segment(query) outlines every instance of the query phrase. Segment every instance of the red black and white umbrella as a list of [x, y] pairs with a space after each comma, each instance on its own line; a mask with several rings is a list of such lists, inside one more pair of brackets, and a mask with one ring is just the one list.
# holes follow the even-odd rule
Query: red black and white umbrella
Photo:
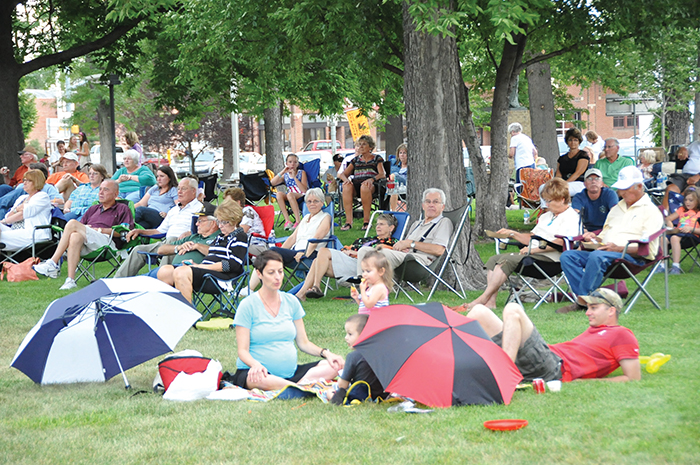
[[477, 321], [461, 315], [438, 303], [429, 303], [420, 305], [393, 305], [372, 310], [370, 317], [355, 346], [365, 358], [386, 390], [418, 401], [426, 405], [437, 407], [461, 405], [503, 403], [509, 404], [516, 387], [523, 378], [515, 365], [503, 350], [491, 340]]

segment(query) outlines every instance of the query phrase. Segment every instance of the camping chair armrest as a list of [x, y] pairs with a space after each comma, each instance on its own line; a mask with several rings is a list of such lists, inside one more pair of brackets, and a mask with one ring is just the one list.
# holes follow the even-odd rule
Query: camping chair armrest
[[582, 239], [582, 236], [569, 236], [555, 235], [555, 237], [564, 241], [564, 244], [562, 250], [563, 251], [579, 249], [578, 248]]
[[[565, 245], [558, 244], [554, 242], [548, 240], [540, 236], [536, 235], [532, 235], [528, 247], [531, 248], [532, 244], [532, 240], [535, 239], [539, 241], [539, 242], [543, 242], [554, 249], [559, 252], [563, 252]], [[564, 240], [564, 242], [566, 245], [566, 240]]]
[[137, 253], [145, 256], [146, 262], [147, 264], [151, 265], [155, 263], [162, 257], [164, 257], [165, 256], [157, 253], [141, 251], [137, 251]]
[[628, 242], [623, 251], [623, 254], [626, 254], [627, 248], [632, 244], [637, 244], [637, 256], [643, 257], [649, 255], [649, 246], [650, 242], [661, 236], [665, 232], [665, 228], [662, 229], [654, 233], [647, 238], [633, 239]]

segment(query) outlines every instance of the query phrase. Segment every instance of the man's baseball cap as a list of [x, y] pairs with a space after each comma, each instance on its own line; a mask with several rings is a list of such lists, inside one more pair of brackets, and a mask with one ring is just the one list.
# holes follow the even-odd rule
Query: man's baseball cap
[[28, 145], [26, 146], [25, 146], [23, 150], [16, 152], [20, 155], [22, 155], [27, 152], [37, 155], [37, 149], [33, 147]]
[[70, 152], [68, 152], [63, 155], [62, 155], [61, 159], [65, 159], [75, 161], [79, 161], [78, 155], [74, 153]]
[[602, 173], [599, 169], [595, 168], [590, 168], [585, 172], [584, 179], [586, 179], [590, 176], [592, 175], [596, 175], [600, 178], [602, 179]]
[[619, 172], [617, 181], [610, 187], [620, 190], [630, 189], [629, 188], [636, 184], [644, 184], [644, 179], [642, 173], [639, 169], [634, 166], [630, 165], [623, 168]]
[[605, 304], [620, 310], [622, 309], [623, 304], [622, 300], [618, 294], [614, 291], [608, 288], [598, 288], [587, 296], [580, 296], [584, 301], [591, 304]]
[[202, 209], [195, 215], [200, 216], [214, 216], [215, 211], [217, 207], [209, 202], [204, 202], [203, 205]]

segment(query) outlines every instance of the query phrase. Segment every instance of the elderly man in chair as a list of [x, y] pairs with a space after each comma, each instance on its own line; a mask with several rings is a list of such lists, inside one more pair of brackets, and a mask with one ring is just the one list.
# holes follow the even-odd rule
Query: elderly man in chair
[[[602, 230], [598, 236], [592, 232], [588, 232], [583, 235], [584, 242], [600, 244], [596, 250], [577, 250], [565, 251], [561, 257], [561, 265], [574, 293], [579, 296], [577, 302], [558, 309], [556, 313], [566, 313], [578, 310], [585, 310], [585, 302], [582, 296], [588, 295], [601, 285], [606, 271], [613, 261], [621, 257], [626, 244], [631, 240], [637, 240], [648, 237], [657, 232], [663, 227], [663, 218], [661, 212], [644, 191], [644, 179], [640, 170], [634, 166], [627, 166], [620, 171], [618, 179], [613, 185], [622, 200], [610, 210]], [[637, 244], [630, 244], [627, 248], [624, 258], [640, 265], [655, 258], [659, 245], [659, 237], [650, 242], [648, 256], [639, 256]]]
[[[446, 198], [444, 191], [436, 188], [428, 188], [423, 193], [422, 207], [424, 219], [414, 222], [411, 226], [405, 239], [397, 242], [391, 248], [378, 245], [376, 249], [386, 256], [392, 269], [395, 269], [402, 264], [408, 255], [412, 256], [423, 265], [428, 266], [444, 253], [453, 231], [453, 224], [448, 218], [443, 216]], [[363, 258], [369, 251], [376, 250], [371, 247], [361, 247], [358, 252], [358, 275], [362, 274], [361, 265]]]

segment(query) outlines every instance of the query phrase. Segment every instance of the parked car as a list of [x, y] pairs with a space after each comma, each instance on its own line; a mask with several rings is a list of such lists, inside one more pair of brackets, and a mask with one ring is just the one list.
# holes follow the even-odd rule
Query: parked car
[[[96, 163], [100, 163], [100, 145], [98, 144], [92, 146], [90, 150], [90, 162], [94, 164]], [[116, 145], [116, 159], [118, 167], [123, 165], [123, 154], [126, 149], [124, 146]]]
[[[325, 150], [332, 151], [332, 140], [313, 140], [308, 143], [301, 151], [310, 151]], [[342, 147], [341, 142], [336, 140], [336, 150], [340, 150]]]
[[260, 154], [256, 152], [239, 152], [239, 172], [246, 174], [251, 174], [266, 171], [266, 156]]
[[158, 166], [163, 165], [167, 165], [169, 164], [168, 160], [166, 156], [156, 152], [144, 152], [145, 159], [145, 163], [149, 163]]
[[[219, 151], [204, 151], [196, 157], [194, 166], [195, 174], [200, 177], [204, 177], [214, 174], [220, 174], [223, 168], [223, 154]], [[184, 157], [171, 165], [177, 177], [181, 177], [191, 173], [190, 157]]]
[[645, 142], [640, 139], [619, 139], [619, 155], [629, 157], [636, 161], [637, 161], [637, 156], [640, 150], [651, 147], [653, 147], [653, 145]]

